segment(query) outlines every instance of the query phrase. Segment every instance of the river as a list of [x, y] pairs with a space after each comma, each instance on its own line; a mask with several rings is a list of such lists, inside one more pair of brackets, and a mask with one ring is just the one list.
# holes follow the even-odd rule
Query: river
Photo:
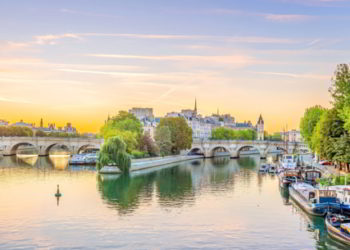
[[[288, 199], [288, 193], [279, 189], [277, 176], [258, 174], [260, 159], [256, 157], [246, 157], [235, 160], [220, 158], [184, 162], [176, 166], [147, 170], [125, 176], [100, 176], [96, 174], [94, 167], [80, 167], [68, 166], [68, 157], [24, 157], [26, 158], [8, 157], [0, 158], [0, 249], [70, 248], [98, 249], [103, 248], [150, 249], [182, 249], [186, 248], [219, 249], [346, 249], [346, 247], [330, 239], [326, 232], [323, 219], [309, 217]], [[58, 183], [63, 196], [58, 199], [53, 195]]]

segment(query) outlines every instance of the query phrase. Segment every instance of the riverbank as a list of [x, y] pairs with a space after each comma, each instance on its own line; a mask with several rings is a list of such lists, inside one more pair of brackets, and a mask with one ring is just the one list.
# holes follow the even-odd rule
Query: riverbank
[[[130, 172], [135, 172], [147, 169], [150, 169], [160, 167], [166, 165], [172, 165], [181, 162], [185, 161], [189, 161], [198, 159], [202, 159], [205, 158], [201, 155], [176, 155], [174, 156], [157, 157], [138, 159], [133, 159], [131, 163]], [[101, 174], [118, 174], [122, 172], [116, 167], [113, 167], [105, 166], [100, 171]]]
[[139, 159], [132, 160], [131, 165], [130, 172], [138, 171], [140, 170], [157, 167], [165, 165], [179, 162], [193, 160], [197, 159], [201, 159], [205, 158], [201, 155], [175, 155], [175, 156], [155, 157], [151, 158]]

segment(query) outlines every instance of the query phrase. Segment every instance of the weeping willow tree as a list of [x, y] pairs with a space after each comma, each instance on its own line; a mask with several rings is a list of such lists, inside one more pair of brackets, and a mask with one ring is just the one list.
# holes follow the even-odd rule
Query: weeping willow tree
[[97, 169], [100, 170], [103, 166], [110, 165], [115, 165], [124, 173], [129, 171], [131, 164], [131, 160], [130, 156], [126, 153], [126, 144], [120, 137], [116, 136], [108, 139], [103, 145], [98, 158], [97, 165]]

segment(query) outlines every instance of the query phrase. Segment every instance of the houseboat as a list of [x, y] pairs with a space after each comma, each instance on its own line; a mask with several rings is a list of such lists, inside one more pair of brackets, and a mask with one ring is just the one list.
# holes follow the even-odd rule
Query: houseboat
[[297, 159], [298, 159], [297, 155], [293, 155], [288, 154], [284, 155], [283, 154], [281, 161], [280, 159], [280, 164], [283, 169], [295, 169], [297, 166]]
[[350, 186], [348, 185], [338, 185], [334, 186], [329, 186], [328, 189], [331, 190], [335, 190], [337, 198], [338, 199], [340, 203], [341, 213], [345, 214], [349, 216], [350, 216]]
[[308, 169], [310, 170], [305, 170], [301, 172], [301, 176], [303, 181], [308, 184], [315, 186], [317, 184], [316, 181], [316, 180], [321, 178], [322, 176], [322, 175], [321, 171], [313, 169]]
[[289, 190], [290, 197], [304, 210], [311, 215], [320, 216], [325, 216], [328, 211], [335, 212], [340, 212], [340, 204], [336, 196], [336, 192], [333, 190], [322, 190], [318, 189], [311, 185], [303, 182], [297, 182], [290, 185]]
[[350, 218], [342, 215], [336, 214], [332, 214], [328, 213], [326, 217], [325, 222], [327, 229], [329, 235], [333, 238], [341, 242], [350, 246]]
[[279, 181], [280, 187], [284, 188], [288, 188], [291, 183], [295, 183], [297, 181], [301, 181], [301, 177], [299, 171], [295, 170], [291, 170], [285, 169], [287, 170], [284, 170], [278, 174]]
[[97, 154], [95, 153], [90, 153], [88, 154], [79, 154], [73, 155], [69, 162], [69, 164], [74, 165], [92, 165], [96, 164], [97, 160]]

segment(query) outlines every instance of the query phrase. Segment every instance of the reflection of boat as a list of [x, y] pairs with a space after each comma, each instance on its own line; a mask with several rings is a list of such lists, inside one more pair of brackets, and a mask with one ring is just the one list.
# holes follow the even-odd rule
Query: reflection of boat
[[284, 205], [291, 205], [290, 201], [289, 200], [289, 193], [288, 188], [285, 188], [281, 187], [280, 189], [280, 193], [283, 200]]
[[268, 172], [268, 171], [270, 167], [270, 165], [268, 164], [262, 164], [260, 167], [259, 172], [264, 173]]
[[340, 211], [340, 204], [337, 200], [336, 196], [336, 192], [332, 190], [323, 190], [317, 189], [311, 185], [304, 183], [295, 183], [290, 185], [289, 189], [289, 193], [292, 199], [304, 210], [308, 213], [312, 215], [320, 216], [324, 216], [327, 212], [327, 211], [338, 212]]
[[328, 213], [326, 217], [325, 221], [328, 233], [331, 237], [345, 244], [350, 245], [350, 218], [340, 215], [336, 214], [332, 214]]
[[276, 166], [272, 164], [272, 166], [271, 164], [268, 170], [269, 173], [274, 174], [277, 172], [277, 167]]

